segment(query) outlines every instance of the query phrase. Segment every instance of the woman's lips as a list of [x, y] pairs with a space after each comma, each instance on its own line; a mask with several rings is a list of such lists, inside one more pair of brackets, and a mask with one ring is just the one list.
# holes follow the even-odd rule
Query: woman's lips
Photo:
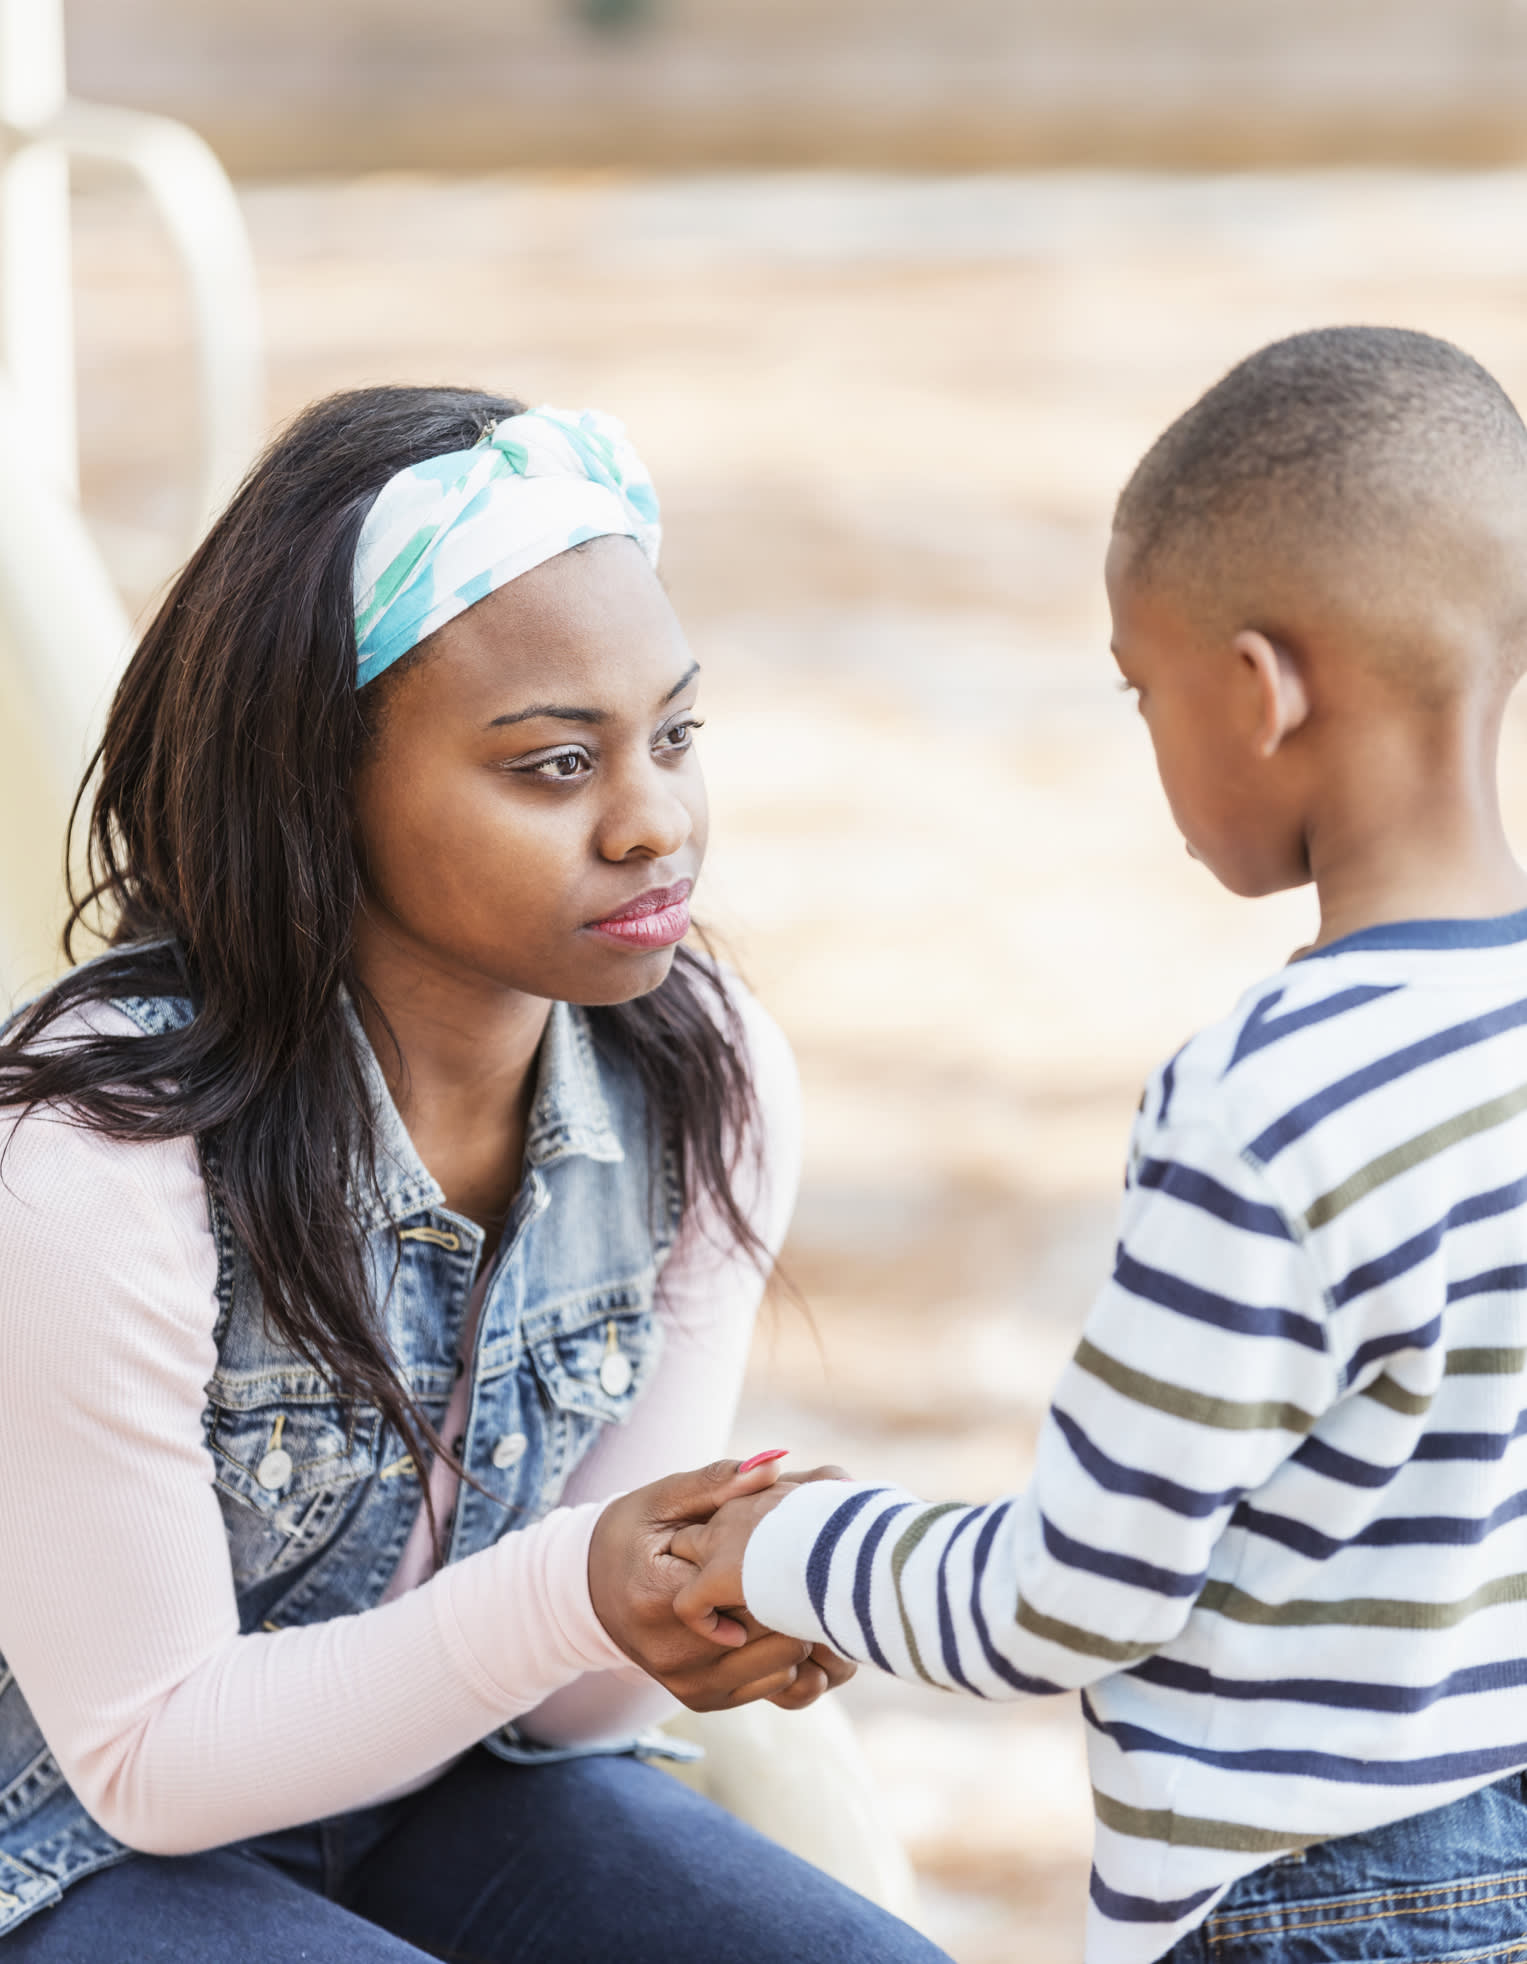
[[588, 925], [588, 930], [625, 946], [640, 949], [652, 949], [670, 946], [681, 940], [689, 930], [690, 920], [688, 902], [693, 882], [686, 879], [670, 887], [651, 889], [617, 912]]

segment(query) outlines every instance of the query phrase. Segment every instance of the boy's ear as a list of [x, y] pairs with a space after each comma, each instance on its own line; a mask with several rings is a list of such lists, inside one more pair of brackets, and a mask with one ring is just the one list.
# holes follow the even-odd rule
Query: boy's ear
[[1234, 636], [1233, 648], [1255, 685], [1257, 705], [1256, 753], [1268, 760], [1277, 752], [1286, 737], [1302, 726], [1310, 714], [1310, 703], [1302, 674], [1288, 651], [1258, 630], [1246, 629]]

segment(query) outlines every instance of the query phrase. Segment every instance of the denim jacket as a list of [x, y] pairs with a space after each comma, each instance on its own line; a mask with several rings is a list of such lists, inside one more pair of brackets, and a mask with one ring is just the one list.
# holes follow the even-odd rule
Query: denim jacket
[[[463, 1483], [448, 1533], [447, 1561], [467, 1556], [556, 1508], [571, 1473], [606, 1426], [625, 1422], [656, 1368], [663, 1334], [654, 1313], [655, 1282], [677, 1234], [678, 1174], [669, 1154], [651, 1155], [645, 1103], [634, 1073], [594, 1045], [584, 1013], [558, 1003], [547, 1026], [527, 1134], [524, 1178], [504, 1231], [475, 1336], [471, 1405], [459, 1457], [484, 1493]], [[203, 1425], [226, 1529], [242, 1631], [277, 1630], [367, 1610], [383, 1596], [423, 1499], [419, 1469], [377, 1410], [346, 1405], [323, 1376], [267, 1331], [249, 1259], [209, 1191], [210, 1222], [218, 1256], [214, 1374], [207, 1386]], [[391, 1350], [421, 1410], [438, 1426], [454, 1384], [459, 1336], [481, 1259], [483, 1231], [445, 1207], [441, 1188], [418, 1158], [357, 1023], [378, 1116], [378, 1190], [359, 1204], [373, 1286]], [[57, 1899], [66, 1885], [131, 1853], [90, 1818], [67, 1784], [4, 1660], [0, 1657], [0, 1933]], [[115, 1003], [146, 1034], [185, 1024], [193, 1013], [185, 1000], [150, 998]], [[524, 1758], [537, 1751], [508, 1727], [485, 1743], [505, 1758]]]

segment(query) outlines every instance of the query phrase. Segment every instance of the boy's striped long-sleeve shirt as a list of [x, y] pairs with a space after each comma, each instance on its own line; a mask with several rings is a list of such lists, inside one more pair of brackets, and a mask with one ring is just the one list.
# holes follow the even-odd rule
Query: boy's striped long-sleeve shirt
[[754, 1532], [743, 1567], [747, 1605], [763, 1623], [911, 1678], [993, 1699], [1082, 1688], [1096, 1811], [1089, 1964], [1146, 1964], [1205, 1918], [1234, 1878], [1300, 1847], [1428, 1810], [1527, 1764], [1527, 913], [1487, 921], [1414, 923], [1371, 929], [1294, 963], [1190, 1044], [1151, 1081], [1135, 1128], [1114, 1268], [1053, 1397], [1029, 1490], [987, 1506], [929, 1505], [884, 1484], [808, 1485], [789, 1496]]

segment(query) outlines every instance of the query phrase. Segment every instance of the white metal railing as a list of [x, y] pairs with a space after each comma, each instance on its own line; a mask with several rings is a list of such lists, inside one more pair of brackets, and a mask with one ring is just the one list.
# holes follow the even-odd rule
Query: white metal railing
[[140, 179], [168, 232], [188, 280], [197, 334], [202, 443], [197, 528], [214, 512], [248, 461], [261, 429], [263, 384], [254, 267], [234, 189], [208, 146], [188, 128], [160, 116], [73, 100], [65, 88], [62, 0], [0, 0], [0, 354], [40, 457], [47, 457], [60, 482], [73, 489], [77, 483], [73, 326], [69, 249], [68, 168], [71, 156], [121, 168]]
[[248, 465], [263, 428], [263, 373], [253, 260], [234, 190], [210, 148], [189, 128], [160, 116], [67, 99], [40, 140], [61, 146], [68, 155], [115, 165], [133, 173], [146, 189], [177, 252], [188, 286], [195, 326], [201, 422], [201, 461], [193, 536], [217, 513]]
[[[78, 447], [69, 200], [70, 160], [83, 159], [124, 170], [142, 183], [175, 248], [189, 289], [196, 336], [200, 453], [193, 527], [175, 546], [188, 548], [243, 474], [262, 432], [263, 373], [253, 261], [236, 194], [209, 147], [190, 130], [161, 116], [74, 100], [67, 95], [62, 0], [0, 0], [0, 667], [0, 697], [25, 698], [0, 743], [0, 983], [10, 984], [49, 965], [36, 924], [41, 892], [35, 854], [18, 847], [15, 817], [5, 807], [6, 745], [19, 742], [18, 723], [45, 754], [26, 761], [54, 808], [21, 828], [35, 840], [61, 834], [66, 803], [91, 748], [128, 644], [130, 624], [78, 509]], [[56, 847], [46, 855], [49, 870], [60, 863]]]

